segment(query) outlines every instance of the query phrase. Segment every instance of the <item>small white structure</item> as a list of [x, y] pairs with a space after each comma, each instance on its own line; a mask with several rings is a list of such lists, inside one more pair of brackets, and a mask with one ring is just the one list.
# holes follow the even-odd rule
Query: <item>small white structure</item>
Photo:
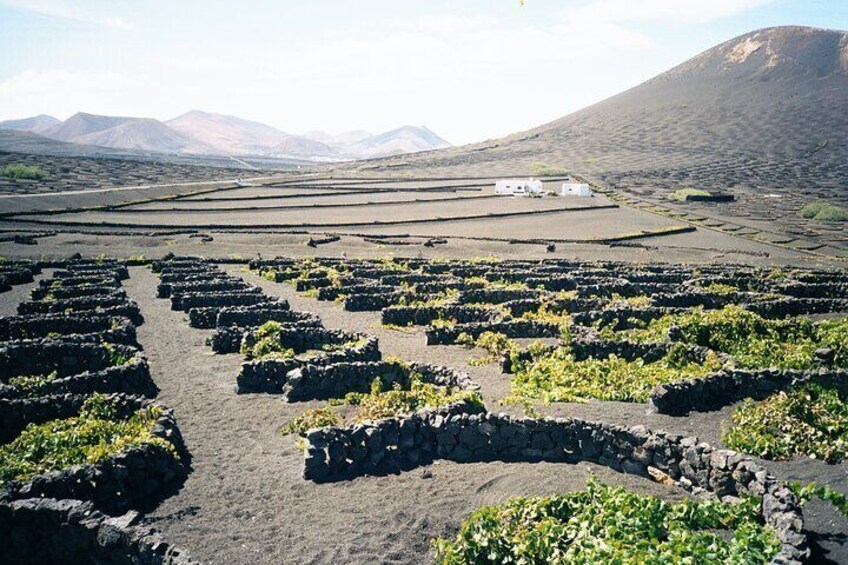
[[495, 185], [495, 193], [503, 195], [531, 195], [542, 194], [543, 188], [542, 181], [532, 179], [506, 179], [497, 181]]
[[593, 193], [590, 186], [584, 183], [575, 183], [567, 182], [562, 184], [561, 196], [593, 197]]

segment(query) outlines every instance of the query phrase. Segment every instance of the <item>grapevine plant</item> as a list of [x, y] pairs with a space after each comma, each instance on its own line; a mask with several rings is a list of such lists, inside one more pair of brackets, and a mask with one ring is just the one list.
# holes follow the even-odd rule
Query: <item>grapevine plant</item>
[[[309, 429], [339, 424], [346, 421], [361, 422], [411, 414], [421, 409], [438, 407], [465, 401], [477, 406], [482, 406], [482, 399], [477, 392], [463, 390], [457, 387], [440, 386], [425, 382], [420, 374], [413, 372], [409, 374], [409, 386], [404, 388], [397, 382], [387, 391], [379, 377], [373, 381], [369, 393], [349, 393], [343, 398], [329, 400], [330, 406], [308, 410], [294, 420], [284, 428], [284, 433], [295, 433], [304, 436]], [[351, 406], [355, 407], [352, 413], [346, 418], [332, 406]]]
[[803, 318], [793, 318], [777, 320], [766, 319], [737, 305], [731, 305], [718, 310], [693, 309], [690, 313], [667, 315], [651, 321], [646, 327], [617, 332], [607, 329], [601, 334], [608, 339], [622, 339], [642, 343], [660, 342], [670, 340], [698, 345], [731, 355], [739, 368], [753, 369], [772, 367], [784, 369], [810, 370], [816, 366], [816, 349], [829, 348], [834, 352], [833, 362], [835, 367], [848, 368], [848, 318], [829, 320], [817, 323]]
[[585, 491], [542, 497], [512, 499], [498, 506], [483, 507], [465, 520], [454, 540], [438, 539], [433, 542], [439, 565], [552, 564], [557, 565], [603, 563], [630, 565], [677, 563], [704, 564], [725, 564], [729, 563], [766, 564], [779, 552], [780, 544], [773, 529], [762, 522], [759, 499], [747, 498], [734, 505], [713, 501], [686, 500], [672, 504], [654, 497], [632, 493], [623, 488], [607, 486], [591, 477]]
[[701, 363], [689, 359], [681, 347], [674, 348], [663, 358], [650, 363], [640, 359], [628, 361], [613, 354], [604, 359], [577, 360], [567, 347], [561, 347], [554, 352], [524, 366], [520, 365], [511, 383], [512, 397], [541, 400], [546, 403], [583, 401], [589, 399], [641, 402], [647, 401], [651, 391], [658, 385], [704, 376], [720, 369], [723, 363], [715, 354], [709, 353]]
[[83, 403], [79, 416], [70, 418], [50, 421], [40, 424], [31, 424], [12, 442], [0, 447], [0, 488], [12, 480], [25, 481], [37, 475], [82, 464], [96, 464], [112, 456], [143, 445], [150, 445], [177, 457], [175, 446], [152, 433], [162, 412], [161, 408], [154, 406], [139, 409], [128, 418], [121, 418], [118, 413], [118, 407], [104, 395], [95, 394]]
[[730, 418], [732, 425], [722, 436], [722, 441], [732, 449], [769, 459], [787, 459], [798, 456], [823, 459], [829, 462], [839, 462], [848, 456], [848, 404], [835, 388], [822, 386], [814, 383], [808, 383], [788, 391], [779, 392], [760, 402], [748, 399], [735, 409]]

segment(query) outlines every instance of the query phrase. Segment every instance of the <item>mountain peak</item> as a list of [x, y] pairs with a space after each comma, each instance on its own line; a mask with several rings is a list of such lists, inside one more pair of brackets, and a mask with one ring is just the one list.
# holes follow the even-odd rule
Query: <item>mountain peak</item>
[[662, 75], [658, 78], [682, 73], [719, 71], [738, 74], [814, 74], [819, 77], [848, 71], [848, 33], [841, 31], [799, 26], [782, 26], [759, 29], [739, 36], [706, 51]]

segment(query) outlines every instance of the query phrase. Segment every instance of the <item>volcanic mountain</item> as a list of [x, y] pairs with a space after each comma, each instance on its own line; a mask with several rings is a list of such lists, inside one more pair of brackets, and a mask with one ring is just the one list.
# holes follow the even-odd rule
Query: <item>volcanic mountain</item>
[[[545, 167], [566, 168], [613, 186], [644, 186], [662, 190], [690, 186], [713, 190], [733, 187], [826, 189], [840, 189], [843, 195], [848, 176], [848, 32], [798, 27], [780, 27], [760, 30], [729, 40], [630, 90], [535, 129], [498, 140], [402, 158], [406, 167], [438, 174], [531, 174]], [[380, 163], [396, 171], [398, 163], [388, 160]]]
[[[447, 147], [451, 145], [425, 127], [406, 126], [376, 135], [358, 131], [337, 136], [316, 132], [302, 136], [287, 133], [265, 124], [231, 116], [194, 110], [163, 123], [151, 118], [120, 117], [78, 113], [61, 122], [49, 116], [43, 116], [0, 122], [0, 130], [34, 133], [53, 140], [104, 148], [170, 154], [218, 156], [248, 156], [309, 161], [339, 161], [388, 156]], [[33, 144], [25, 136], [3, 135], [0, 139], [0, 150], [24, 151]]]
[[278, 155], [319, 158], [332, 156], [337, 153], [334, 149], [323, 143], [304, 137], [289, 134], [262, 123], [242, 119], [237, 117], [194, 110], [164, 123], [169, 127], [192, 139], [201, 140], [213, 147], [216, 153], [227, 155]]
[[0, 121], [0, 129], [36, 133], [40, 133], [60, 123], [60, 120], [48, 115], [41, 114], [33, 117], [15, 120]]
[[184, 135], [151, 118], [139, 118], [104, 116], [79, 112], [60, 123], [41, 132], [43, 136], [56, 140], [111, 148], [168, 153], [188, 153], [193, 154], [210, 153], [211, 149], [207, 144]]

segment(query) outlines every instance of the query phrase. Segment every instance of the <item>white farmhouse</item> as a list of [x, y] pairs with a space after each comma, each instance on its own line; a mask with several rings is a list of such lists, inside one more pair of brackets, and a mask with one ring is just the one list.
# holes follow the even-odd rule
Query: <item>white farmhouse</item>
[[495, 187], [495, 193], [502, 195], [520, 195], [541, 194], [543, 190], [543, 186], [542, 181], [532, 179], [506, 179], [497, 181]]
[[575, 183], [567, 182], [562, 185], [561, 195], [564, 196], [591, 197], [593, 193], [589, 185], [584, 183]]

